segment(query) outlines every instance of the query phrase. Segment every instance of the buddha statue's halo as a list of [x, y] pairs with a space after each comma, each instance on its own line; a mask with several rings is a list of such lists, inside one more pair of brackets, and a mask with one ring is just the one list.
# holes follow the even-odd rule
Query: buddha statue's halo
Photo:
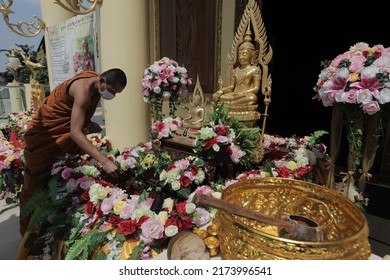
[[250, 30], [250, 26], [248, 25], [247, 31], [245, 33], [244, 37], [244, 41], [239, 47], [239, 49], [255, 50], [254, 44], [252, 42], [252, 34]]

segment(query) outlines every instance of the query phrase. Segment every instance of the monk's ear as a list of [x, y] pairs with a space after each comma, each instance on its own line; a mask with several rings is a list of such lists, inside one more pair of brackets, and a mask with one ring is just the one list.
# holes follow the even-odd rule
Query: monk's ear
[[99, 83], [105, 83], [106, 81], [107, 80], [103, 77], [99, 77]]

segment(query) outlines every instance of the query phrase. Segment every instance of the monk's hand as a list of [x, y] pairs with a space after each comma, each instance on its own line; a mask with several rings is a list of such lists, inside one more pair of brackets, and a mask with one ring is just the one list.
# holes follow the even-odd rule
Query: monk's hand
[[99, 133], [103, 130], [102, 129], [97, 123], [93, 122], [87, 122], [85, 126], [85, 131], [86, 129], [87, 134], [94, 133]]
[[117, 178], [118, 176], [118, 168], [116, 164], [110, 160], [109, 159], [102, 163], [103, 169], [107, 174], [114, 178]]

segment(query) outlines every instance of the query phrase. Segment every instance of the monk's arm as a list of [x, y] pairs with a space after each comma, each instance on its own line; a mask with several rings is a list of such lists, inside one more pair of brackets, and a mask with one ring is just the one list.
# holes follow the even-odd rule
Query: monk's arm
[[117, 166], [103, 154], [98, 151], [96, 147], [87, 139], [83, 132], [86, 120], [86, 116], [87, 108], [89, 101], [84, 95], [75, 95], [74, 102], [72, 109], [71, 118], [71, 125], [70, 134], [72, 139], [84, 152], [88, 154], [102, 164], [103, 168], [105, 172], [115, 177], [117, 176]]

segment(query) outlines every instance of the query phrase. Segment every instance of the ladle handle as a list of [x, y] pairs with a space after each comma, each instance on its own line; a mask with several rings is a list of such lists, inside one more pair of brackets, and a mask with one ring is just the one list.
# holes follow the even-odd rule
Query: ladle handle
[[211, 196], [201, 194], [196, 196], [195, 203], [200, 204], [205, 206], [209, 206], [226, 212], [250, 219], [266, 224], [275, 226], [279, 226], [284, 228], [286, 232], [290, 233], [293, 229], [293, 225], [283, 220], [274, 217], [268, 216], [256, 211], [237, 205], [221, 199], [217, 199]]

